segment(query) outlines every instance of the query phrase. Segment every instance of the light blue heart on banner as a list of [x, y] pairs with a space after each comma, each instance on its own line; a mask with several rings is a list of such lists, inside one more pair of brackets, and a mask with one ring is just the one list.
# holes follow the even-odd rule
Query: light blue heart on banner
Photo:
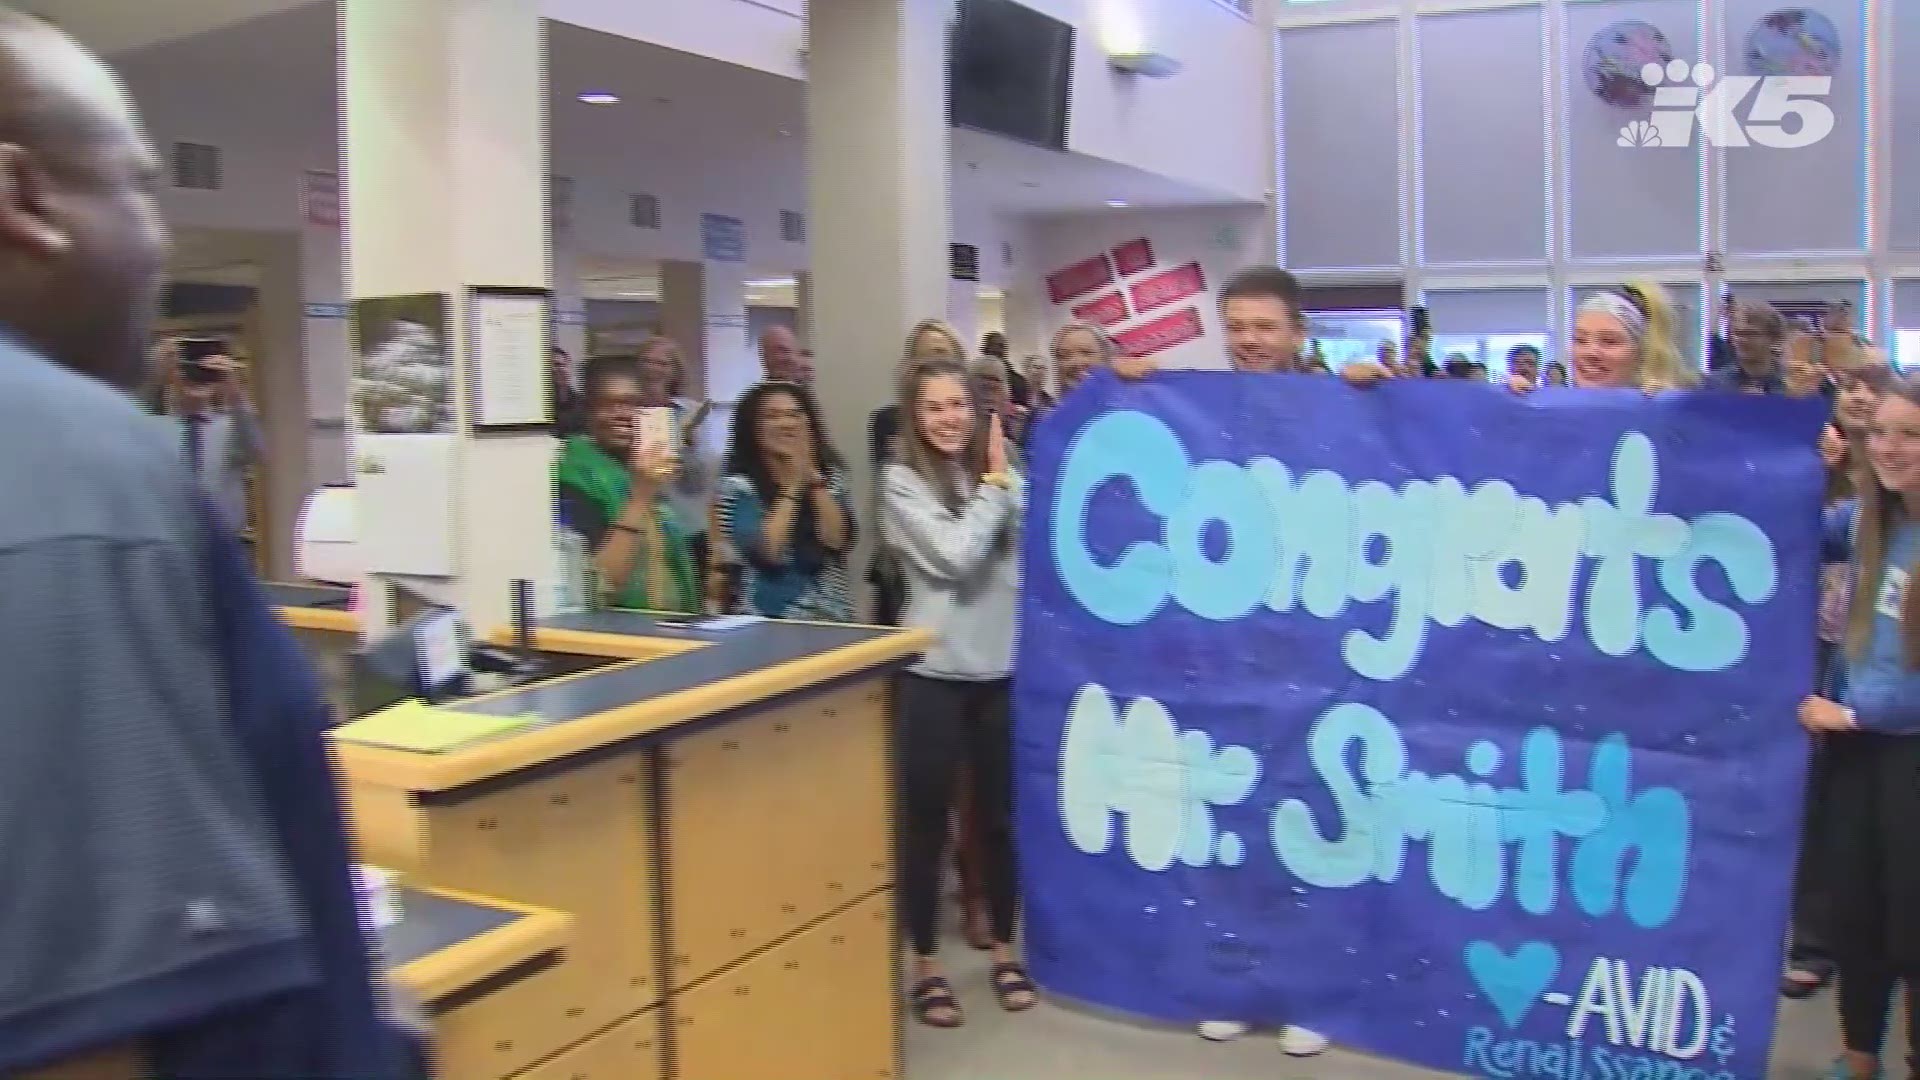
[[1541, 941], [1524, 942], [1511, 955], [1488, 941], [1473, 941], [1466, 946], [1464, 954], [1465, 966], [1485, 997], [1494, 1005], [1509, 1029], [1516, 1028], [1557, 975], [1561, 958], [1555, 946]]

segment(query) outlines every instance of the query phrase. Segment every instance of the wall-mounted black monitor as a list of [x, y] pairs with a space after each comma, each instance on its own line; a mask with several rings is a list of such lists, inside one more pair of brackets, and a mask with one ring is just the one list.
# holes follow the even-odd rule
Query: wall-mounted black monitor
[[1066, 150], [1075, 28], [1011, 0], [961, 0], [950, 51], [950, 117], [953, 125], [1004, 136], [1053, 150]]

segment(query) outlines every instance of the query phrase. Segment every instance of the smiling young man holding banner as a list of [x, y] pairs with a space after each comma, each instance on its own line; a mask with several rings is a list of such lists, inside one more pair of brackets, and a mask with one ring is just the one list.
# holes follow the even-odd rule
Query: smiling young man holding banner
[[[1301, 289], [1295, 276], [1280, 267], [1265, 266], [1246, 269], [1235, 275], [1220, 293], [1220, 316], [1227, 338], [1229, 363], [1234, 371], [1253, 373], [1303, 373], [1308, 326], [1301, 305]], [[1278, 1030], [1282, 1052], [1295, 1057], [1315, 1056], [1327, 1050], [1330, 1041], [1320, 1033], [1298, 1025], [1284, 1025]], [[1230, 1041], [1245, 1035], [1251, 1025], [1243, 1020], [1210, 1019], [1198, 1024], [1198, 1034], [1211, 1041]], [[1384, 364], [1360, 362], [1342, 368], [1342, 377], [1353, 383], [1365, 386], [1391, 376]]]
[[[1244, 269], [1233, 277], [1220, 292], [1220, 316], [1227, 339], [1229, 364], [1234, 371], [1256, 373], [1313, 373], [1319, 371], [1307, 357], [1308, 325], [1302, 306], [1302, 291], [1297, 279], [1289, 271], [1272, 265]], [[1352, 385], [1367, 386], [1392, 377], [1392, 370], [1377, 361], [1353, 361], [1342, 367], [1339, 374]]]
[[[1308, 332], [1298, 280], [1288, 270], [1275, 266], [1258, 266], [1239, 271], [1219, 294], [1220, 317], [1227, 339], [1229, 365], [1233, 371], [1254, 374], [1296, 374], [1310, 371], [1305, 360]], [[1282, 1025], [1278, 1031], [1282, 1051], [1291, 1056], [1308, 1057], [1325, 1052], [1330, 1040], [1316, 1031], [1296, 1025]], [[1370, 386], [1392, 377], [1392, 370], [1379, 362], [1357, 361], [1342, 367], [1340, 374], [1351, 386]], [[1237, 1019], [1210, 1019], [1199, 1022], [1196, 1032], [1209, 1041], [1231, 1041], [1245, 1035], [1252, 1025]], [[1121, 374], [1131, 379], [1141, 379], [1155, 370], [1149, 362]]]

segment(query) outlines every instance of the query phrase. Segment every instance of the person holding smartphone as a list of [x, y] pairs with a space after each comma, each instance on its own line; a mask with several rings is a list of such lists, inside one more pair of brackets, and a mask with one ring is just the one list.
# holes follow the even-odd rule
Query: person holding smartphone
[[208, 494], [222, 522], [238, 534], [245, 532], [247, 521], [247, 476], [263, 459], [264, 437], [240, 367], [226, 341], [215, 338], [180, 338], [163, 347], [165, 366], [168, 375], [167, 412], [180, 423], [183, 460]]
[[673, 442], [680, 468], [665, 493], [682, 528], [687, 532], [687, 543], [702, 583], [712, 564], [708, 511], [714, 500], [715, 484], [721, 473], [721, 454], [706, 428], [714, 405], [683, 396], [685, 380], [682, 349], [676, 340], [662, 335], [646, 339], [637, 352], [643, 410], [663, 410], [669, 415], [664, 419], [655, 411], [656, 422], [667, 429], [661, 436]]
[[579, 534], [591, 550], [601, 598], [613, 607], [698, 614], [702, 601], [685, 530], [665, 493], [680, 465], [673, 441], [644, 430], [642, 377], [638, 362], [624, 355], [590, 358], [583, 373], [588, 430], [565, 441], [556, 474], [562, 524]]

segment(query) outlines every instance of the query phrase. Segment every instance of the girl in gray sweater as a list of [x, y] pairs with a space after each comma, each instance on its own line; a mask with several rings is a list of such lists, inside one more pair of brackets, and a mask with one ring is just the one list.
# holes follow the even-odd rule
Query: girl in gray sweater
[[941, 866], [957, 779], [964, 761], [980, 835], [982, 881], [991, 923], [994, 992], [1001, 1009], [1021, 1012], [1035, 1004], [1035, 988], [1011, 949], [1016, 907], [1012, 817], [1010, 690], [1018, 586], [1017, 537], [1021, 485], [1009, 469], [1007, 444], [997, 417], [984, 418], [962, 365], [941, 359], [914, 365], [903, 381], [899, 411], [904, 429], [900, 459], [886, 466], [882, 487], [881, 536], [902, 567], [908, 595], [902, 623], [932, 631], [936, 644], [901, 680], [897, 701], [904, 814], [902, 895], [913, 952], [912, 1003], [917, 1018], [933, 1027], [958, 1027], [964, 1016], [938, 965], [936, 928]]

